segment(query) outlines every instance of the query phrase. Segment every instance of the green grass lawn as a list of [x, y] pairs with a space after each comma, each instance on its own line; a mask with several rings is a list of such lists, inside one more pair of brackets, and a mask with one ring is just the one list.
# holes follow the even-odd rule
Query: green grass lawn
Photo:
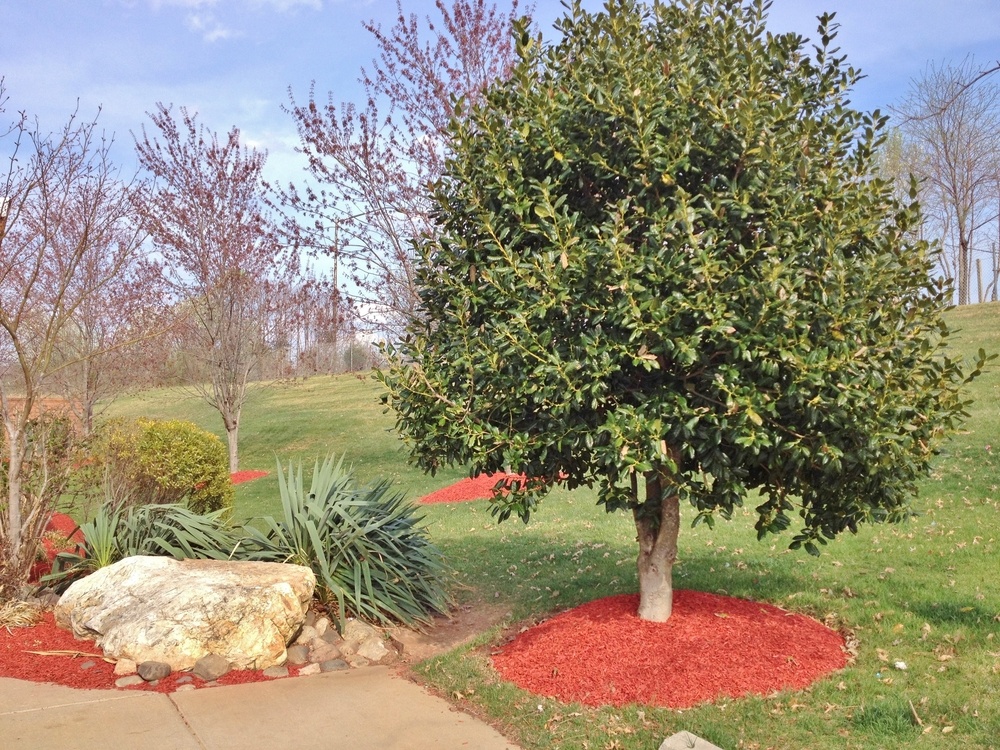
[[[438, 691], [492, 722], [525, 748], [655, 748], [668, 735], [684, 728], [724, 748], [872, 748], [925, 747], [1000, 748], [1000, 369], [993, 367], [969, 389], [975, 401], [966, 429], [949, 443], [913, 505], [919, 516], [899, 526], [868, 527], [829, 544], [819, 558], [785, 550], [789, 535], [757, 542], [749, 513], [709, 529], [683, 527], [675, 586], [762, 600], [818, 617], [856, 634], [861, 649], [855, 664], [808, 689], [761, 698], [722, 701], [679, 712], [638, 705], [620, 709], [593, 709], [541, 699], [500, 681], [487, 660], [488, 645], [500, 637], [499, 629], [483, 636], [475, 644], [418, 666], [418, 672]], [[485, 501], [426, 508], [432, 535], [458, 573], [457, 598], [467, 602], [487, 601], [509, 606], [513, 621], [533, 621], [597, 597], [636, 590], [634, 529], [626, 515], [607, 516], [595, 503], [594, 493], [555, 491], [527, 526], [515, 520], [497, 525]], [[389, 475], [414, 499], [465, 475], [459, 469], [430, 479], [411, 467], [378, 400], [379, 388], [373, 381], [344, 376], [286, 383], [256, 392], [243, 415], [241, 467], [274, 471], [274, 455], [312, 460], [330, 450], [345, 454], [362, 479]], [[114, 404], [114, 414], [188, 418], [221, 435], [219, 418], [194, 399], [177, 392], [153, 392]], [[1000, 304], [967, 307], [950, 313], [951, 322], [962, 329], [953, 354], [970, 354], [980, 347], [1000, 352]], [[238, 487], [237, 515], [243, 518], [277, 510], [276, 484], [273, 475]], [[906, 672], [892, 668], [896, 661], [906, 662]]]

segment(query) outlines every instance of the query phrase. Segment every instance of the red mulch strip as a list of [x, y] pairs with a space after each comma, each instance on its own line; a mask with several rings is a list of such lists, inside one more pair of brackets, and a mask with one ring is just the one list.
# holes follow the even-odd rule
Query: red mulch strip
[[51, 572], [52, 562], [58, 551], [72, 551], [78, 542], [83, 542], [83, 535], [79, 530], [75, 521], [67, 515], [60, 513], [53, 513], [52, 517], [46, 527], [46, 532], [42, 539], [43, 548], [46, 559], [35, 562], [32, 566], [28, 581], [37, 582], [40, 577]]
[[563, 613], [522, 633], [493, 655], [493, 665], [504, 678], [533, 693], [590, 706], [640, 704], [685, 708], [723, 697], [770, 694], [779, 690], [804, 688], [821, 677], [844, 667], [849, 661], [841, 635], [805, 615], [791, 613], [771, 605], [700, 592], [675, 590], [673, 612], [667, 623], [650, 623], [637, 618], [638, 596], [620, 595], [597, 600]]
[[513, 481], [525, 479], [524, 475], [516, 474], [485, 474], [473, 479], [464, 479], [427, 495], [417, 500], [421, 504], [428, 504], [470, 501], [480, 499], [490, 499], [493, 495], [493, 489], [501, 479], [508, 484]]
[[240, 484], [249, 481], [267, 476], [269, 472], [258, 470], [242, 470], [231, 474], [231, 480], [233, 485]]
[[[46, 612], [41, 622], [33, 627], [4, 629], [0, 627], [0, 676], [36, 682], [52, 683], [78, 689], [125, 689], [167, 693], [173, 692], [183, 684], [178, 681], [186, 675], [191, 677], [190, 684], [202, 688], [210, 684], [186, 672], [175, 672], [155, 684], [144, 683], [126, 688], [115, 688], [114, 682], [121, 677], [114, 674], [114, 664], [104, 661], [102, 651], [93, 641], [76, 639], [71, 633], [56, 626], [51, 612]], [[260, 670], [235, 670], [218, 679], [217, 684], [228, 685], [270, 680]], [[35, 654], [31, 651], [65, 651], [82, 652], [83, 656]], [[289, 666], [289, 675], [296, 675], [299, 668]]]

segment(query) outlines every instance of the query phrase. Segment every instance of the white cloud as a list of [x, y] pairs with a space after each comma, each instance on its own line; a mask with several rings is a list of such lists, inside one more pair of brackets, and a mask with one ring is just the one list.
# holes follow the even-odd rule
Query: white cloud
[[210, 43], [220, 40], [237, 36], [236, 32], [222, 25], [212, 13], [192, 13], [187, 16], [186, 21], [189, 28], [194, 31], [202, 35], [203, 40]]

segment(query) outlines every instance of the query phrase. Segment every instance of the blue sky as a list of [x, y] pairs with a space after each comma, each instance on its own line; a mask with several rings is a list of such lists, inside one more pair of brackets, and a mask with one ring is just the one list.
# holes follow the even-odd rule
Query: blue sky
[[[39, 119], [44, 130], [59, 128], [79, 100], [82, 115], [91, 116], [102, 105], [101, 126], [117, 138], [116, 158], [127, 168], [134, 168], [130, 131], [138, 132], [157, 100], [194, 109], [208, 127], [221, 132], [236, 124], [246, 141], [269, 150], [269, 175], [282, 181], [299, 176], [293, 122], [281, 110], [289, 85], [303, 99], [312, 79], [323, 96], [332, 90], [336, 101], [357, 99], [359, 67], [369, 64], [376, 51], [360, 22], [370, 18], [388, 28], [397, 15], [394, 0], [7, 0], [0, 0], [0, 72], [7, 86], [7, 115], [22, 109]], [[855, 105], [867, 110], [897, 102], [930, 60], [960, 62], [971, 53], [983, 68], [1000, 60], [1000, 0], [773, 0], [769, 26], [775, 31], [794, 31], [813, 37], [816, 14], [834, 10], [841, 25], [840, 45], [850, 61], [869, 76], [856, 88]], [[561, 10], [558, 1], [539, 0], [535, 14], [546, 33]], [[404, 11], [424, 15], [433, 9], [433, 0], [404, 0]], [[598, 7], [598, 0], [586, 0], [587, 7]]]

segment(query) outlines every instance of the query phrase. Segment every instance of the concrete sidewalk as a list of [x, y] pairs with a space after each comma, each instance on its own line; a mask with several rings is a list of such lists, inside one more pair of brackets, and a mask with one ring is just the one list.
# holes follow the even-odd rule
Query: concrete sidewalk
[[452, 708], [448, 703], [381, 666], [362, 669], [165, 694], [123, 690], [76, 690], [59, 686], [0, 678], [0, 746], [5, 750], [134, 750], [228, 750], [235, 747], [245, 750], [411, 750], [435, 749], [518, 750], [490, 726]]

